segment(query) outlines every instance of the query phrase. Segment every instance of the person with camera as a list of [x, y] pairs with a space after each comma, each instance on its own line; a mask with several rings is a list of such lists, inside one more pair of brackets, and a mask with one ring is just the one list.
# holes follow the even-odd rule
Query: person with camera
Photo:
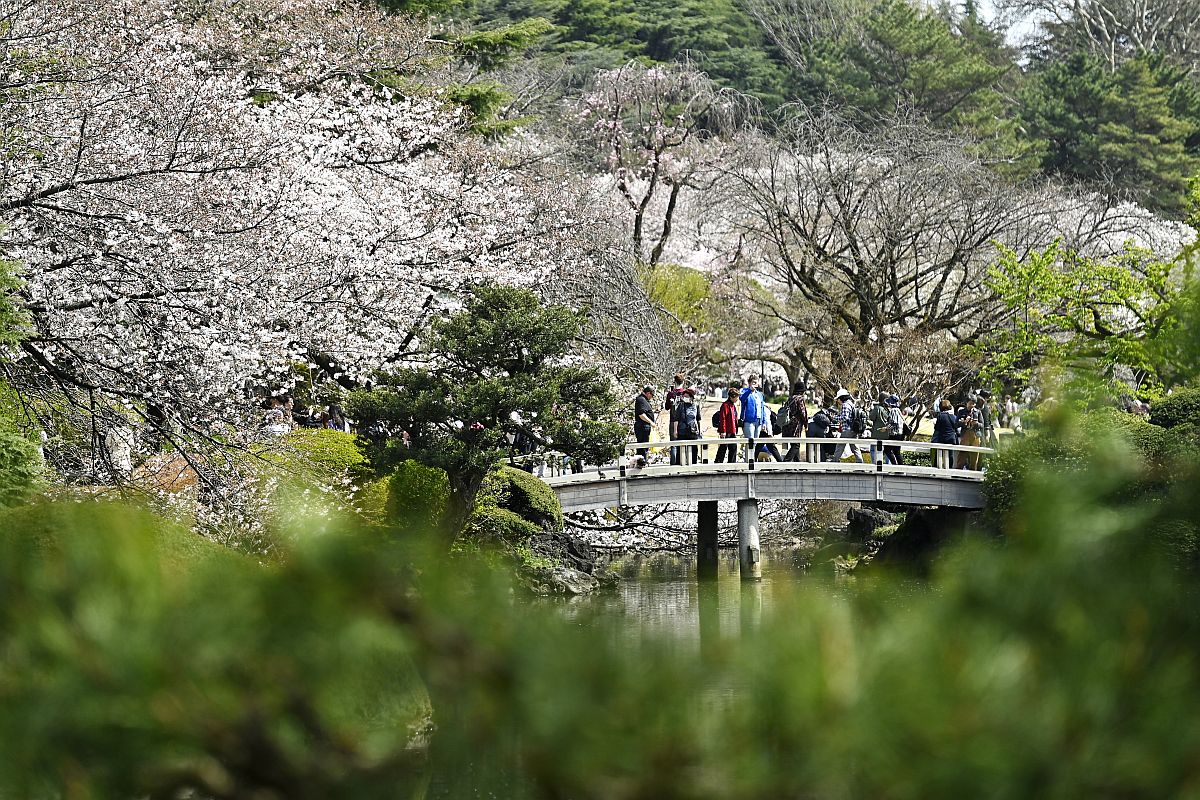
[[[959, 444], [965, 446], [979, 446], [981, 442], [981, 437], [984, 427], [984, 421], [982, 413], [976, 405], [976, 398], [969, 395], [966, 400], [964, 412], [961, 418], [961, 426], [959, 436]], [[979, 466], [979, 453], [960, 452], [957, 455], [955, 468], [977, 470]]]

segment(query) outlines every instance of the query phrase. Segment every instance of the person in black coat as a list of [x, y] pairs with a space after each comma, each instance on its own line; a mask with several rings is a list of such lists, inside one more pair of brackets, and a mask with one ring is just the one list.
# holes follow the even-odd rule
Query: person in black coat
[[[939, 406], [940, 410], [934, 420], [934, 433], [930, 440], [932, 444], [954, 445], [958, 444], [958, 432], [959, 420], [953, 409], [952, 403], [946, 399], [942, 399]], [[934, 466], [940, 468], [949, 468], [953, 462], [951, 456], [953, 451], [933, 449], [932, 454]]]

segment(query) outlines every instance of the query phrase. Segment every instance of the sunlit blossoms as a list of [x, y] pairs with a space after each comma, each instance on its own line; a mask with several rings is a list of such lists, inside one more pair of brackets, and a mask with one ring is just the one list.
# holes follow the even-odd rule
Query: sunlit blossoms
[[419, 89], [420, 75], [438, 54], [418, 23], [353, 4], [253, 0], [239, 3], [136, 2], [28, 2], [4, 12], [1, 121], [10, 153], [0, 174], [3, 254], [22, 263], [25, 300], [36, 331], [7, 362], [8, 380], [25, 393], [63, 396], [57, 406], [109, 412], [109, 423], [153, 424], [180, 438], [247, 426], [257, 413], [253, 393], [288, 386], [295, 368], [317, 359], [338, 377], [361, 376], [405, 357], [416, 317], [464, 282], [485, 278], [532, 283], [580, 255], [573, 242], [581, 223], [563, 224], [557, 186], [509, 169], [463, 133], [468, 120], [433, 89]]

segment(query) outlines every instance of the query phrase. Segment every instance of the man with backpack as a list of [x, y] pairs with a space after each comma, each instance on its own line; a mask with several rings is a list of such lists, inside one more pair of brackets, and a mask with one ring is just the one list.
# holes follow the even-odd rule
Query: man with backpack
[[763, 429], [769, 422], [764, 397], [757, 387], [758, 377], [752, 374], [748, 377], [746, 386], [740, 391], [740, 398], [742, 405], [742, 424], [744, 436], [752, 442], [762, 435]]
[[[858, 439], [865, 434], [867, 426], [867, 420], [865, 412], [857, 408], [849, 391], [843, 388], [836, 393], [836, 400], [840, 402], [840, 410], [837, 421], [841, 431], [839, 439]], [[848, 448], [856, 462], [862, 462], [862, 450], [854, 443], [838, 445], [834, 455], [834, 462], [840, 462], [845, 456]]]
[[[868, 422], [871, 438], [880, 441], [891, 438], [893, 432], [891, 416], [886, 403], [887, 395], [881, 391], [868, 416]], [[870, 447], [870, 454], [872, 463], [876, 463], [878, 457], [883, 456], [882, 448], [874, 442]]]
[[[792, 394], [782, 407], [779, 413], [781, 432], [784, 437], [798, 438], [803, 436], [809, 422], [807, 407], [805, 400], [807, 388], [802, 381], [797, 381], [794, 386]], [[800, 444], [793, 444], [789, 449], [785, 461], [800, 461], [801, 448]]]

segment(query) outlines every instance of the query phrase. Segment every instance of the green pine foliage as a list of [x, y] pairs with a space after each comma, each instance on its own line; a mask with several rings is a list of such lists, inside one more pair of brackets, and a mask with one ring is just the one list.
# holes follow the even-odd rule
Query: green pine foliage
[[1030, 138], [1045, 144], [1042, 168], [1047, 172], [1095, 184], [1133, 192], [1152, 207], [1180, 215], [1187, 193], [1187, 178], [1197, 171], [1197, 137], [1200, 133], [1200, 116], [1195, 115], [1194, 87], [1174, 69], [1164, 66], [1162, 60], [1148, 55], [1124, 61], [1113, 73], [1100, 58], [1076, 52], [1064, 60], [1051, 62], [1038, 71], [1022, 95], [1022, 118]]
[[626, 0], [478, 0], [467, 13], [474, 25], [487, 26], [544, 18], [554, 25], [546, 40], [546, 51], [587, 67], [616, 67], [633, 59], [666, 62], [688, 57], [720, 84], [744, 91], [773, 107], [789, 99], [789, 88], [794, 72], [753, 21], [733, 0], [650, 0], [641, 4]]
[[863, 22], [863, 32], [834, 43], [824, 43], [814, 54], [808, 77], [815, 91], [832, 98], [865, 121], [885, 119], [899, 106], [908, 106], [935, 123], [947, 127], [963, 124], [972, 113], [990, 110], [999, 99], [995, 87], [1012, 68], [1011, 63], [994, 63], [978, 42], [956, 33], [945, 19], [902, 0], [888, 0], [877, 5]]
[[[367, 453], [376, 469], [385, 471], [406, 458], [446, 471], [452, 490], [449, 512], [443, 521], [451, 538], [456, 535], [473, 509], [481, 483], [509, 450], [509, 437], [525, 427], [541, 441], [553, 443], [554, 448], [589, 463], [603, 464], [614, 455], [626, 436], [624, 426], [615, 422], [616, 404], [610, 384], [597, 368], [570, 363], [567, 358], [581, 327], [581, 316], [562, 306], [543, 306], [531, 290], [487, 284], [473, 287], [461, 311], [433, 322], [426, 338], [432, 359], [429, 368], [409, 368], [379, 375], [376, 388], [352, 393], [348, 409], [363, 429], [395, 432], [367, 438]], [[400, 432], [409, 434], [405, 444]]]

